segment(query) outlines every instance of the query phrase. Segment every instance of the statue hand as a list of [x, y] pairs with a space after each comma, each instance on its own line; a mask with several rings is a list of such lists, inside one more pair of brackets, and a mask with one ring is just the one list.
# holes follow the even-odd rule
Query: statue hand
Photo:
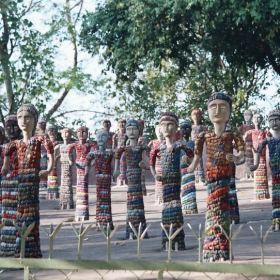
[[1, 170], [1, 172], [4, 176], [5, 175], [7, 174], [9, 169], [7, 167], [3, 166]]
[[69, 164], [71, 167], [73, 163], [72, 160], [69, 160]]
[[230, 153], [227, 153], [226, 155], [226, 159], [231, 162], [233, 162], [237, 161], [238, 158], [234, 155]]
[[47, 177], [50, 172], [47, 170], [41, 170], [39, 173], [39, 177], [42, 178], [43, 177]]
[[158, 174], [157, 173], [154, 177], [155, 179], [156, 180], [161, 182], [162, 180], [162, 176]]
[[120, 175], [120, 171], [116, 170], [115, 170], [113, 174], [113, 177], [116, 178]]
[[147, 167], [144, 161], [142, 161], [139, 163], [139, 167], [142, 169], [149, 169], [151, 168], [147, 168]]
[[188, 174], [189, 173], [193, 173], [195, 169], [193, 165], [190, 165], [187, 169]]
[[259, 165], [252, 165], [250, 166], [249, 167], [250, 171], [253, 171], [257, 170], [258, 166]]

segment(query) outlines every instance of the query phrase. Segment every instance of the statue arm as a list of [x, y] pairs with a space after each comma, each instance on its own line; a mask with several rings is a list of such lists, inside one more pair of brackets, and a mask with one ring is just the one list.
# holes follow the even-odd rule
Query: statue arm
[[250, 171], [254, 171], [257, 170], [258, 166], [259, 166], [260, 156], [262, 151], [266, 146], [268, 144], [268, 140], [266, 139], [264, 139], [258, 146], [257, 150], [254, 154], [254, 165], [252, 165], [248, 168], [250, 168]]
[[162, 176], [158, 175], [155, 170], [156, 158], [159, 152], [160, 151], [156, 148], [152, 150], [150, 154], [150, 168], [151, 172], [155, 179], [155, 180], [160, 181], [162, 181]]
[[53, 169], [55, 162], [54, 152], [54, 148], [52, 142], [46, 137], [44, 137], [44, 143], [43, 143], [46, 148], [48, 155], [48, 163], [47, 170], [42, 170], [39, 172], [39, 176], [40, 178], [45, 177], [49, 176], [48, 175]]
[[2, 174], [5, 175], [7, 174], [9, 170], [10, 156], [5, 156], [4, 159], [3, 165], [1, 171]]
[[189, 173], [193, 173], [197, 166], [199, 162], [202, 155], [204, 142], [205, 142], [205, 132], [201, 132], [201, 133], [197, 135], [195, 142], [194, 152], [194, 156], [192, 162], [188, 168], [187, 170]]
[[125, 150], [125, 148], [124, 147], [120, 147], [116, 152], [114, 158], [115, 156], [115, 166], [114, 170], [113, 177], [116, 178], [119, 176], [120, 172], [120, 159], [122, 154]]
[[236, 147], [236, 149], [238, 152], [238, 154], [236, 155], [231, 154], [233, 153], [227, 153], [226, 155], [226, 159], [231, 162], [239, 162], [243, 160], [244, 158], [245, 145], [244, 141], [242, 137], [239, 133], [234, 133], [233, 135], [233, 139], [235, 143]]

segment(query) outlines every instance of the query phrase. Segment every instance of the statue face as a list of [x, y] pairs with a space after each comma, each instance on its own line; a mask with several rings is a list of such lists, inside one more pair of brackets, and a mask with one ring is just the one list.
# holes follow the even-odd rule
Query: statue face
[[111, 127], [111, 122], [109, 121], [104, 121], [103, 124], [103, 128], [107, 131], [109, 131]]
[[191, 116], [191, 117], [193, 121], [193, 122], [197, 122], [200, 123], [202, 119], [203, 118], [201, 113], [199, 112], [195, 113], [197, 112], [193, 112]]
[[178, 127], [177, 126], [173, 121], [165, 120], [167, 121], [162, 121], [160, 124], [160, 129], [162, 133], [165, 138], [171, 138], [173, 139], [176, 133]]
[[164, 137], [161, 131], [160, 126], [161, 125], [156, 125], [155, 128], [155, 133], [157, 137], [158, 140], [164, 140]]
[[10, 140], [14, 140], [19, 139], [21, 131], [18, 125], [18, 122], [16, 121], [7, 121], [5, 125], [5, 129], [7, 133], [8, 137]]
[[83, 130], [79, 130], [77, 133], [77, 136], [79, 140], [87, 140], [88, 136], [88, 132], [85, 130], [81, 131]]
[[25, 132], [32, 132], [35, 127], [35, 120], [33, 115], [27, 111], [22, 111], [17, 114], [18, 124], [20, 129]]
[[38, 122], [38, 126], [39, 130], [45, 131], [46, 127], [46, 123], [44, 122]]
[[247, 110], [244, 112], [244, 118], [245, 122], [251, 122], [252, 118], [253, 115], [251, 111]]
[[49, 136], [56, 136], [57, 134], [57, 130], [54, 128], [49, 128], [47, 132]]
[[126, 127], [126, 122], [119, 122], [118, 124], [119, 130], [120, 132], [125, 133], [126, 129], [125, 125]]
[[180, 137], [183, 138], [189, 138], [190, 135], [192, 130], [189, 126], [184, 126], [180, 127]]
[[280, 131], [280, 116], [276, 116], [278, 115], [274, 116], [270, 116], [268, 122], [269, 120], [269, 126], [272, 130], [279, 131]]
[[261, 124], [263, 120], [263, 118], [261, 114], [254, 114], [253, 117], [253, 124], [257, 126]]
[[208, 111], [209, 117], [212, 123], [218, 123], [225, 124], [228, 120], [230, 116], [230, 108], [228, 102], [224, 101], [226, 100], [214, 99], [216, 100], [211, 101], [208, 106]]
[[105, 132], [107, 131], [99, 131], [96, 136], [97, 140], [98, 147], [99, 146], [105, 146], [107, 144], [108, 140], [108, 133]]
[[139, 129], [135, 126], [128, 126], [126, 129], [126, 133], [129, 139], [138, 139], [139, 137]]
[[70, 141], [71, 137], [71, 133], [68, 131], [62, 131], [61, 136], [63, 140], [65, 140]]

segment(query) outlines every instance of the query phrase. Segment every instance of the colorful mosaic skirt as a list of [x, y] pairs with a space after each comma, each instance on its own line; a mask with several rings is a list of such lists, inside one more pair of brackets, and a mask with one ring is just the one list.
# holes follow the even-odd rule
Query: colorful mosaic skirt
[[127, 168], [126, 157], [125, 152], [123, 152], [120, 159], [120, 174], [117, 179], [117, 184], [118, 186], [127, 185], [127, 176], [126, 171], [127, 173]]
[[110, 229], [113, 230], [114, 228], [112, 220], [111, 205], [111, 175], [109, 174], [97, 174], [95, 175], [96, 179], [96, 192], [97, 196], [96, 201], [96, 219], [97, 227], [98, 229], [98, 224], [104, 228], [105, 229], [107, 228], [108, 224], [110, 225]]
[[[41, 154], [40, 165], [40, 170], [47, 170], [48, 161], [47, 160], [47, 153], [45, 148], [43, 148], [45, 146], [42, 146], [42, 150], [44, 149], [44, 152], [43, 150]], [[48, 182], [48, 178], [46, 177], [42, 177], [41, 179], [40, 177], [40, 181], [39, 185], [40, 189], [46, 189], [47, 187]]]
[[59, 197], [59, 188], [57, 174], [57, 169], [55, 166], [52, 171], [49, 173], [48, 178], [47, 196], [47, 199], [58, 199]]
[[18, 182], [17, 175], [10, 177], [6, 176], [1, 182], [2, 194], [2, 222], [5, 222], [5, 226], [3, 228], [1, 232], [1, 249], [2, 253], [6, 256], [14, 256], [16, 248], [16, 229], [13, 222], [16, 221], [17, 215], [18, 193]]
[[[17, 218], [17, 223], [20, 228], [22, 228], [24, 221], [27, 227], [35, 221], [35, 226], [27, 237], [26, 242], [25, 254], [25, 258], [41, 258], [42, 256], [40, 245], [39, 222], [40, 224], [39, 205], [39, 170], [32, 169], [19, 169], [18, 174], [18, 178], [19, 182], [18, 187], [18, 195]], [[21, 238], [18, 232], [17, 234], [16, 243], [17, 243], [15, 257], [20, 257], [21, 242]]]
[[184, 214], [189, 214], [198, 213], [196, 199], [195, 177], [194, 173], [188, 173], [187, 170], [188, 166], [181, 166], [181, 198], [182, 210]]
[[[155, 180], [155, 204], [162, 204], [163, 202], [163, 192], [162, 183], [163, 182]], [[159, 158], [156, 159], [155, 170], [158, 175], [162, 175], [162, 169], [161, 162]]]
[[61, 177], [60, 196], [60, 209], [74, 209], [73, 193], [72, 180], [72, 168], [69, 163], [68, 158], [65, 162], [61, 159]]
[[232, 222], [233, 220], [235, 224], [238, 224], [240, 220], [239, 211], [238, 201], [236, 189], [235, 177], [236, 171], [236, 167], [234, 163], [231, 163], [232, 170], [232, 174], [230, 182], [229, 200], [230, 204], [230, 218]]
[[254, 164], [253, 150], [253, 146], [251, 141], [246, 141], [245, 144], [245, 153], [244, 158], [245, 156], [245, 162], [243, 166], [243, 174], [244, 178], [245, 178], [249, 179], [250, 177], [253, 178], [254, 176], [254, 172], [250, 171], [250, 169], [249, 167]]
[[273, 229], [275, 229], [275, 225], [276, 223], [280, 225], [280, 170], [276, 170], [278, 171], [272, 173], [272, 217], [271, 215], [272, 221]]

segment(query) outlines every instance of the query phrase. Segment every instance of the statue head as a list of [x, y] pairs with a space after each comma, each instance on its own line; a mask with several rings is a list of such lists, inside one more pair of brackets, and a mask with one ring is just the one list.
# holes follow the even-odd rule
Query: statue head
[[261, 124], [263, 120], [263, 116], [261, 114], [257, 113], [255, 115], [254, 113], [252, 120], [253, 124], [257, 127], [261, 125], [259, 124]]
[[192, 129], [192, 125], [190, 120], [188, 119], [185, 120], [181, 122], [180, 123], [179, 128], [180, 126], [180, 137], [186, 139], [188, 139], [191, 133]]
[[13, 141], [14, 140], [19, 139], [21, 132], [21, 131], [18, 124], [17, 117], [16, 115], [9, 115], [5, 120], [5, 129], [7, 133], [9, 140]]
[[84, 140], [86, 141], [88, 137], [88, 128], [86, 126], [83, 126], [79, 127], [76, 131], [77, 136], [79, 140]]
[[155, 133], [157, 137], [158, 140], [164, 140], [164, 137], [161, 131], [160, 125], [155, 125]]
[[126, 120], [124, 119], [120, 119], [118, 122], [118, 127], [120, 132], [124, 134], [126, 130]]
[[107, 119], [103, 120], [103, 124], [102, 122], [103, 126], [103, 129], [107, 131], [108, 133], [110, 131], [111, 125], [111, 121]]
[[45, 131], [46, 127], [46, 120], [43, 118], [39, 118], [38, 123], [38, 129], [42, 131]]
[[137, 121], [140, 125], [140, 136], [143, 136], [144, 129], [144, 125], [145, 125], [144, 121], [140, 119], [137, 120]]
[[5, 138], [5, 130], [1, 125], [0, 128], [0, 144], [1, 146], [4, 142]]
[[141, 126], [138, 121], [137, 121], [133, 119], [129, 120], [126, 124], [126, 135], [127, 135], [129, 139], [138, 139], [140, 134]]
[[160, 119], [160, 128], [165, 138], [169, 138], [174, 139], [176, 133], [178, 128], [179, 123], [177, 115], [171, 112], [163, 112]]
[[203, 115], [201, 110], [199, 109], [194, 109], [191, 113], [191, 117], [194, 123], [196, 123], [200, 124], [203, 118]]
[[251, 122], [253, 115], [252, 111], [250, 110], [245, 110], [243, 116], [244, 114], [244, 119], [246, 123], [249, 122]]
[[20, 106], [17, 112], [17, 116], [19, 128], [23, 131], [29, 132], [30, 130], [32, 133], [32, 135], [34, 135], [38, 120], [38, 116], [39, 116], [38, 112], [36, 108], [33, 104], [24, 104]]
[[96, 134], [97, 145], [100, 146], [106, 147], [107, 141], [108, 143], [108, 133], [105, 129], [101, 129], [97, 131]]
[[55, 137], [57, 136], [58, 130], [57, 126], [53, 124], [49, 124], [51, 125], [48, 125], [47, 129], [47, 133], [49, 136], [50, 137]]
[[228, 95], [227, 94], [218, 92], [219, 93], [213, 93], [210, 97], [208, 101], [208, 111], [209, 117], [212, 123], [221, 124], [226, 124], [230, 117], [231, 112], [232, 108], [232, 101]]
[[72, 134], [72, 133], [71, 129], [67, 128], [63, 128], [61, 132], [61, 136], [64, 141], [70, 142]]
[[269, 126], [272, 130], [279, 131], [280, 131], [280, 110], [276, 109], [271, 111], [270, 111], [268, 115], [268, 118]]

